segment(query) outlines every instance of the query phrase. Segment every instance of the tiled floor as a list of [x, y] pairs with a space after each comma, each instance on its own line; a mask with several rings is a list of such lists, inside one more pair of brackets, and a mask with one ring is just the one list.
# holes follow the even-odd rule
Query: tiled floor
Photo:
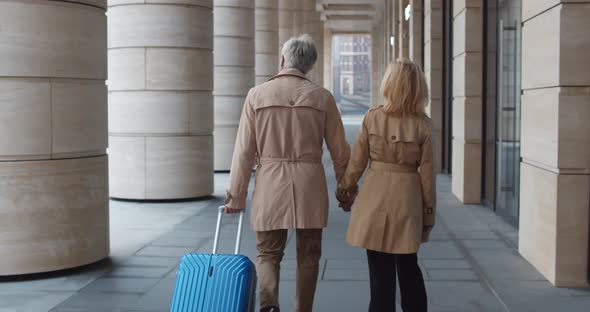
[[[136, 203], [115, 201], [111, 202], [113, 255], [110, 259], [91, 266], [65, 272], [0, 281], [0, 311], [64, 312], [85, 311], [107, 312], [138, 311], [168, 311], [173, 288], [176, 266], [180, 256], [188, 252], [211, 252], [217, 205], [221, 205], [228, 174], [216, 174], [216, 197], [192, 202], [170, 203]], [[472, 205], [461, 205], [450, 192], [450, 178], [441, 175], [438, 180], [438, 220], [431, 241], [420, 250], [420, 262], [426, 279], [430, 311], [450, 312], [511, 311], [561, 311], [565, 312], [590, 311], [590, 290], [555, 289], [529, 264], [516, 251], [517, 231], [486, 208]], [[368, 303], [368, 273], [364, 251], [347, 246], [343, 240], [349, 216], [338, 209], [332, 198], [329, 225], [324, 234], [323, 255], [314, 311], [329, 312], [366, 311]], [[283, 311], [292, 312], [295, 280], [295, 238], [291, 235], [282, 267], [281, 302]], [[236, 219], [227, 216], [223, 229], [221, 244], [222, 250], [232, 251]], [[253, 259], [256, 255], [254, 233], [245, 230], [242, 252]], [[334, 177], [326, 154], [330, 192], [334, 191]], [[349, 125], [346, 130], [352, 139], [357, 127]]]

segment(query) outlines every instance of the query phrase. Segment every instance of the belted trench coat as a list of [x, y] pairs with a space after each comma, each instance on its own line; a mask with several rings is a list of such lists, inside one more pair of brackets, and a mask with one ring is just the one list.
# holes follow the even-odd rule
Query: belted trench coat
[[353, 206], [346, 239], [350, 245], [387, 253], [401, 254], [416, 253], [421, 243], [427, 241], [430, 231], [435, 223], [436, 196], [430, 119], [425, 116], [393, 116], [382, 111], [382, 106], [369, 111], [363, 121], [344, 177], [338, 187], [337, 197], [345, 202], [357, 192], [357, 184], [366, 169], [366, 174]]
[[248, 187], [253, 168], [256, 163], [256, 177], [251, 206], [251, 223], [253, 231], [264, 231], [295, 228], [299, 229], [322, 228], [327, 225], [328, 211], [328, 194], [326, 177], [322, 163], [323, 143], [325, 142], [332, 158], [336, 177], [340, 182], [346, 168], [350, 155], [350, 148], [345, 139], [344, 129], [339, 111], [331, 93], [307, 80], [304, 74], [296, 69], [285, 69], [269, 81], [251, 89], [248, 94], [243, 107], [230, 173], [230, 183], [225, 206], [236, 209], [245, 209]]

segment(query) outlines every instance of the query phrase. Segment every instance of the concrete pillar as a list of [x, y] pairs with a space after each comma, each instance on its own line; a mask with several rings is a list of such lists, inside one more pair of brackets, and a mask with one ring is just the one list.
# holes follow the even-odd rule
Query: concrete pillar
[[410, 0], [398, 0], [399, 7], [398, 12], [398, 30], [399, 34], [398, 39], [398, 57], [409, 57], [409, 22], [405, 18], [405, 10], [408, 5]]
[[144, 200], [192, 198], [210, 195], [213, 191], [213, 107], [212, 102], [213, 72], [212, 7], [207, 1], [155, 0], [145, 4], [132, 0], [109, 1], [109, 141], [111, 197]]
[[409, 40], [408, 38], [409, 46], [409, 56], [411, 60], [423, 67], [424, 67], [423, 58], [422, 56], [423, 52], [423, 45], [424, 41], [423, 34], [423, 22], [424, 10], [422, 5], [425, 0], [410, 0], [411, 8], [411, 17], [409, 21]]
[[106, 153], [108, 139], [107, 130], [107, 92], [105, 81], [107, 74], [107, 46], [106, 1], [0, 1], [0, 219], [0, 275], [16, 275], [60, 270], [92, 263], [109, 256], [108, 163]]
[[590, 49], [590, 1], [564, 2], [556, 4], [543, 1], [523, 0], [522, 61], [522, 87], [521, 156], [519, 252], [554, 285], [568, 287], [588, 287], [588, 251], [590, 192], [590, 108], [590, 65], [587, 54]]
[[322, 76], [323, 84], [324, 88], [328, 89], [329, 91], [334, 92], [332, 84], [333, 84], [332, 57], [332, 31], [328, 28], [324, 27], [323, 42], [323, 64]]
[[453, 126], [452, 192], [465, 204], [480, 203], [481, 199], [482, 133], [482, 57], [482, 27], [483, 21], [482, 12], [483, 0], [461, 2], [455, 1], [453, 9]]
[[321, 20], [321, 14], [318, 12], [314, 12], [315, 17], [317, 22], [316, 26], [316, 30], [318, 37], [317, 45], [318, 49], [318, 63], [316, 64], [317, 78], [317, 85], [324, 86], [323, 81], [324, 83], [324, 74], [325, 76], [324, 66], [325, 56], [324, 58], [325, 50], [325, 42], [324, 21]]
[[293, 2], [292, 7], [293, 5], [292, 18], [292, 36], [299, 36], [305, 34], [305, 26], [304, 17], [305, 13], [304, 8], [304, 2], [308, 0], [292, 0]]
[[279, 27], [278, 18], [278, 0], [256, 0], [255, 19], [256, 41], [255, 45], [256, 53], [255, 71], [256, 75], [256, 85], [267, 81], [278, 72], [279, 56], [277, 47], [279, 43], [278, 31]]
[[379, 23], [377, 22], [372, 26], [371, 37], [371, 65], [372, 69], [371, 74], [372, 81], [371, 86], [371, 106], [377, 106], [381, 104], [381, 95], [379, 90], [381, 81], [381, 69], [380, 46]]
[[314, 41], [316, 48], [318, 52], [318, 59], [314, 67], [307, 75], [310, 80], [318, 84], [319, 74], [319, 69], [320, 59], [319, 55], [320, 47], [320, 41], [318, 27], [319, 20], [316, 19], [317, 17], [315, 10], [315, 0], [302, 0], [303, 21], [302, 34], [304, 33], [310, 35]]
[[254, 0], [214, 0], [214, 80], [215, 138], [214, 167], [216, 171], [226, 171], [230, 169], [241, 112], [245, 98], [249, 90], [255, 83], [255, 48], [254, 39], [255, 35], [254, 20]]
[[[400, 26], [399, 26], [401, 21], [400, 18], [400, 9], [401, 5], [399, 5], [398, 0], [392, 2], [392, 9], [391, 7], [392, 13], [391, 19], [393, 39], [392, 54], [392, 60], [395, 60], [400, 57], [399, 41], [401, 37]], [[391, 38], [387, 40], [391, 42]]]
[[278, 0], [279, 27], [279, 56], [283, 45], [288, 39], [294, 35], [293, 25], [295, 4], [295, 0]]
[[436, 172], [440, 172], [442, 163], [442, 136], [443, 114], [443, 47], [443, 0], [425, 0], [424, 15], [424, 41], [423, 45], [424, 53], [424, 71], [429, 87], [429, 102], [426, 110], [432, 120], [433, 124], [435, 147], [434, 153], [435, 157], [435, 168]]

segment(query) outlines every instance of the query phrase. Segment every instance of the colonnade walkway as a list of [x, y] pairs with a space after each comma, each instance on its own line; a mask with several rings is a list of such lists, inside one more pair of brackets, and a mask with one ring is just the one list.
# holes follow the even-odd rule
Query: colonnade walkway
[[[111, 258], [96, 264], [69, 271], [31, 276], [0, 279], [0, 311], [106, 312], [141, 311], [168, 311], [178, 259], [187, 252], [211, 252], [217, 208], [222, 202], [229, 174], [216, 174], [216, 192], [214, 196], [199, 201], [142, 203], [111, 201]], [[554, 288], [529, 264], [517, 253], [517, 231], [484, 207], [460, 204], [450, 192], [450, 177], [438, 176], [438, 220], [430, 242], [424, 245], [419, 254], [429, 297], [429, 311], [441, 312], [526, 311], [590, 311], [590, 290]], [[331, 197], [329, 227], [324, 231], [323, 254], [316, 298], [315, 312], [355, 312], [367, 310], [369, 295], [368, 271], [364, 251], [346, 245], [344, 238], [349, 216], [338, 208], [335, 199]], [[295, 238], [291, 234], [281, 272], [281, 311], [292, 312], [295, 280]], [[235, 232], [236, 218], [226, 217], [221, 242], [222, 250], [231, 251]], [[245, 228], [242, 252], [254, 260], [256, 255], [254, 234]], [[335, 181], [328, 155], [324, 155], [330, 192], [334, 193]], [[347, 118], [347, 135], [352, 142], [358, 128], [358, 120]]]

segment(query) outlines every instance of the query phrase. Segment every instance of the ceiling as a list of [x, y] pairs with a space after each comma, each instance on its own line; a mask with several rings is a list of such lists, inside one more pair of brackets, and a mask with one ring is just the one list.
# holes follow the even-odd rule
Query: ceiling
[[382, 2], [392, 0], [316, 0], [317, 4], [317, 10], [322, 13], [322, 18], [325, 22], [326, 27], [335, 33], [367, 33], [371, 31], [375, 13], [375, 9], [382, 7]]

